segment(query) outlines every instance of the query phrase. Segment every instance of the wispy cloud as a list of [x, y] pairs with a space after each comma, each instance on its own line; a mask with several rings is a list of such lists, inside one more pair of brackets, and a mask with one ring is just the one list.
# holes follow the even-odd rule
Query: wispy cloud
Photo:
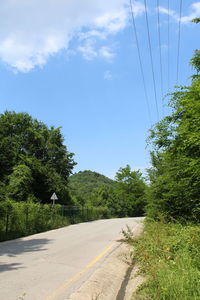
[[197, 3], [193, 3], [191, 6], [191, 13], [187, 16], [182, 17], [181, 21], [184, 23], [192, 22], [190, 21], [195, 18], [200, 17], [200, 2], [195, 2]]
[[99, 50], [100, 57], [101, 56], [105, 58], [109, 61], [112, 61], [112, 59], [115, 55], [115, 54], [110, 47], [106, 46], [102, 46]]
[[84, 44], [78, 47], [78, 51], [80, 51], [85, 59], [87, 60], [91, 60], [98, 56], [98, 52], [96, 51], [95, 50], [94, 43], [91, 39], [87, 39]]
[[[29, 71], [37, 66], [41, 67], [46, 64], [49, 58], [62, 50], [69, 51], [74, 51], [69, 46], [72, 39], [76, 38], [78, 42], [77, 50], [82, 54], [85, 59], [92, 59], [101, 56], [107, 59], [112, 57], [114, 53], [111, 50], [106, 41], [110, 35], [114, 35], [123, 30], [128, 24], [129, 9], [128, 8], [129, 0], [75, 0], [58, 0], [54, 1], [50, 0], [31, 0], [27, 1], [23, 0], [0, 0], [0, 60], [8, 65], [15, 70], [25, 72]], [[134, 5], [134, 14], [139, 17], [144, 11], [144, 6], [137, 0]], [[95, 43], [98, 40], [105, 41], [104, 45], [101, 44], [98, 49]]]
[[169, 15], [177, 20], [178, 18], [178, 16], [175, 11], [171, 10], [168, 10], [167, 8], [160, 6], [158, 8], [160, 13], [162, 13], [168, 15]]
[[[181, 22], [185, 24], [189, 23], [193, 19], [199, 17], [200, 17], [200, 2], [195, 2], [191, 5], [190, 9], [190, 13], [188, 15], [184, 16], [181, 18]], [[170, 15], [171, 17], [177, 21], [179, 21], [180, 19], [179, 15], [174, 11], [172, 10], [167, 11], [169, 10], [167, 8], [163, 7], [160, 6], [159, 9], [160, 12], [164, 14]]]

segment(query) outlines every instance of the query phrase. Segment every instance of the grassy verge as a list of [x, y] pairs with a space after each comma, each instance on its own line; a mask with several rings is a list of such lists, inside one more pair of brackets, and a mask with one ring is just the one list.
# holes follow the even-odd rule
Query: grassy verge
[[184, 226], [180, 224], [157, 222], [146, 222], [145, 229], [143, 235], [136, 239], [131, 238], [128, 232], [126, 237], [134, 247], [134, 255], [133, 260], [141, 265], [141, 271], [147, 279], [137, 292], [134, 299], [142, 299], [179, 300], [200, 300], [200, 227], [196, 225], [190, 225]]
[[33, 234], [49, 230], [58, 228], [72, 224], [83, 222], [96, 220], [111, 217], [109, 210], [106, 208], [101, 207], [97, 208], [71, 209], [67, 209], [59, 205], [42, 205], [38, 203], [26, 202], [16, 202], [9, 200], [0, 202], [0, 242]]

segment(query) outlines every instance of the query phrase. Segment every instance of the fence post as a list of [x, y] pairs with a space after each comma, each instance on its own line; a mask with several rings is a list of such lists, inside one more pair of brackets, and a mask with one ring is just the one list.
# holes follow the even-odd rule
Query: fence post
[[64, 218], [64, 205], [62, 205], [61, 210], [62, 221], [62, 225], [65, 225]]
[[8, 238], [8, 234], [9, 220], [9, 214], [7, 209], [6, 218], [6, 239]]
[[27, 234], [29, 233], [28, 222], [29, 210], [27, 205], [26, 211], [26, 215], [25, 224], [26, 222], [25, 226], [26, 228], [25, 227], [26, 231], [26, 235]]

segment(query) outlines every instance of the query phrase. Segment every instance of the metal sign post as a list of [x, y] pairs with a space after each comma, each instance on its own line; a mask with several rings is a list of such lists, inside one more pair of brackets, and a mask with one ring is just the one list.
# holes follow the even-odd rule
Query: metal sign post
[[50, 199], [53, 200], [53, 206], [55, 204], [55, 200], [58, 200], [58, 198], [55, 192], [54, 192], [51, 197]]

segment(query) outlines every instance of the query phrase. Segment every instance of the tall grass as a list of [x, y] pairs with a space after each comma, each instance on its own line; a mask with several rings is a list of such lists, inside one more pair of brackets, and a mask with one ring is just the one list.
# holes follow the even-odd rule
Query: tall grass
[[86, 208], [82, 209], [76, 208], [67, 208], [60, 205], [42, 205], [38, 203], [28, 202], [16, 202], [9, 200], [0, 202], [0, 241], [3, 241], [20, 237], [41, 232], [77, 223], [111, 217], [108, 208]]
[[134, 255], [133, 260], [139, 264], [141, 268], [141, 272], [145, 275], [146, 279], [145, 283], [141, 286], [134, 299], [184, 300], [200, 300], [200, 230], [199, 226], [178, 224], [159, 222], [147, 222], [145, 226], [145, 230], [142, 236], [137, 239], [133, 239], [130, 235], [127, 238], [134, 247]]

